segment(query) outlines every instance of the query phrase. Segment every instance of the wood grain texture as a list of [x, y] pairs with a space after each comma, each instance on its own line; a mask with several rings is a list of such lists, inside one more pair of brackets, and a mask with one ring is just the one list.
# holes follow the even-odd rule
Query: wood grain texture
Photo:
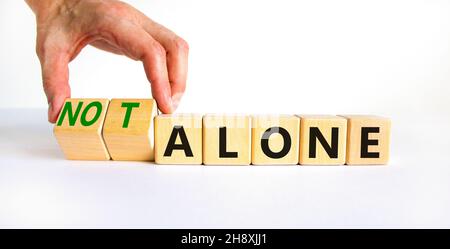
[[[341, 165], [345, 163], [346, 144], [347, 134], [347, 120], [342, 117], [331, 115], [300, 115], [300, 139], [299, 162], [302, 165]], [[336, 149], [336, 154], [334, 155], [327, 152], [323, 144], [317, 138], [317, 136], [312, 136], [311, 131], [317, 131], [323, 136], [325, 144], [332, 148]], [[333, 147], [333, 130], [336, 130], [335, 139], [336, 145]], [[311, 145], [311, 141], [316, 144], [315, 149]], [[310, 153], [316, 154], [313, 157]]]
[[154, 139], [153, 120], [157, 112], [156, 102], [152, 99], [112, 99], [107, 112], [103, 129], [103, 137], [110, 155], [113, 160], [154, 161]]
[[[252, 117], [252, 164], [257, 165], [296, 165], [299, 161], [299, 140], [300, 118], [293, 115], [261, 115]], [[265, 144], [264, 140], [269, 140]], [[268, 153], [269, 149], [272, 153]]]
[[[105, 145], [102, 135], [102, 129], [109, 102], [109, 99], [66, 99], [63, 109], [59, 115], [58, 120], [54, 127], [54, 134], [62, 151], [67, 159], [76, 160], [109, 160], [110, 157]], [[69, 106], [70, 105], [73, 116], [72, 123], [69, 118], [70, 112], [65, 112], [64, 108]], [[97, 113], [97, 107], [87, 107], [92, 103], [96, 103], [102, 109]], [[81, 122], [81, 118], [89, 124], [84, 126]], [[96, 121], [91, 124], [90, 120], [96, 120]], [[97, 119], [95, 119], [97, 114], [98, 115]]]
[[[203, 163], [206, 165], [249, 165], [251, 162], [251, 119], [249, 116], [237, 115], [220, 115], [210, 114], [203, 117]], [[223, 136], [221, 142], [220, 139], [220, 135], [221, 131]], [[222, 144], [222, 152], [221, 154], [220, 141]], [[220, 129], [222, 126], [222, 132]]]
[[[158, 164], [202, 164], [202, 116], [193, 114], [165, 114], [156, 116], [154, 120], [155, 140], [155, 162]], [[171, 155], [167, 156], [163, 155], [166, 153], [170, 138], [174, 132], [174, 127], [182, 127], [187, 139], [192, 156], [189, 156], [186, 152], [186, 150], [178, 149], [171, 150]], [[181, 135], [180, 133], [175, 133], [177, 134], [175, 142], [178, 145], [182, 144]]]
[[351, 165], [383, 165], [388, 163], [390, 151], [390, 141], [391, 123], [390, 119], [384, 117], [369, 115], [341, 115], [347, 119], [348, 124], [347, 139], [347, 147], [346, 164]]

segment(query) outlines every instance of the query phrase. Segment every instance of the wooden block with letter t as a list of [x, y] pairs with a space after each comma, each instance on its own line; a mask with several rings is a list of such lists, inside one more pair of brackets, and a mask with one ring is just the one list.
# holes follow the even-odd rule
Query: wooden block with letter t
[[103, 137], [110, 155], [113, 160], [154, 161], [154, 150], [153, 145], [154, 141], [153, 134], [153, 119], [156, 115], [157, 109], [155, 100], [151, 99], [111, 99], [103, 128]]
[[292, 115], [263, 115], [252, 117], [252, 164], [257, 165], [287, 165], [298, 164], [299, 148], [299, 137], [300, 121], [299, 117]]
[[301, 115], [300, 126], [300, 148], [299, 163], [302, 165], [341, 165], [345, 163], [346, 144], [347, 134], [347, 120], [342, 117], [331, 115]]
[[191, 114], [162, 114], [164, 115], [159, 115], [154, 118], [155, 146], [155, 162], [158, 164], [202, 164], [202, 116]]
[[343, 115], [348, 121], [347, 144], [346, 164], [351, 165], [364, 165], [387, 164], [389, 159], [390, 135], [391, 123], [389, 119], [383, 117], [367, 115]]
[[251, 119], [249, 116], [237, 115], [205, 115], [203, 118], [203, 162], [206, 165], [249, 165], [251, 162]]
[[109, 160], [110, 157], [105, 145], [102, 135], [102, 129], [109, 102], [109, 99], [72, 99], [68, 98], [65, 102], [60, 113], [56, 124], [54, 127], [54, 134], [67, 159], [78, 160]]

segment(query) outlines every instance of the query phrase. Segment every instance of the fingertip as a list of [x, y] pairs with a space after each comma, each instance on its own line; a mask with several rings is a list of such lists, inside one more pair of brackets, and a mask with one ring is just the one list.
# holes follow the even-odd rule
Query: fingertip
[[58, 96], [53, 98], [51, 99], [53, 100], [49, 101], [48, 110], [48, 120], [50, 123], [54, 123], [56, 122], [58, 117], [66, 98], [66, 96]]
[[161, 100], [158, 104], [158, 108], [162, 113], [166, 114], [170, 114], [174, 112], [173, 105], [171, 100], [167, 100], [166, 103], [161, 103]]
[[154, 91], [153, 95], [157, 103], [158, 108], [161, 112], [165, 114], [170, 114], [174, 112], [172, 100], [169, 96], [165, 96], [167, 95], [160, 92]]
[[52, 103], [49, 103], [48, 110], [48, 122], [52, 123], [52, 124], [56, 123], [56, 118], [57, 120], [56, 114], [55, 116], [54, 111]]

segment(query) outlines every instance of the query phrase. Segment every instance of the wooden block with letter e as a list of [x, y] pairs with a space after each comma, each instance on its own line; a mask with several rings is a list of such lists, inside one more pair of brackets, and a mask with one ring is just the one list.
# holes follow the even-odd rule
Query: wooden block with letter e
[[249, 116], [237, 115], [205, 115], [203, 118], [203, 162], [206, 165], [249, 165], [251, 162], [251, 119]]
[[155, 142], [155, 162], [159, 164], [202, 164], [202, 116], [191, 114], [165, 114], [156, 116], [154, 120]]
[[103, 129], [103, 137], [110, 155], [113, 160], [154, 161], [154, 150], [153, 145], [154, 141], [153, 120], [157, 113], [156, 101], [152, 99], [112, 99], [107, 112]]
[[389, 159], [390, 135], [391, 124], [390, 119], [378, 116], [364, 115], [342, 115], [348, 120], [347, 143], [347, 148], [346, 163], [349, 165], [362, 165], [383, 164], [387, 164]]
[[252, 164], [257, 165], [293, 165], [298, 164], [299, 148], [299, 137], [300, 121], [299, 117], [292, 115], [267, 115], [263, 116], [256, 116], [252, 117]]
[[301, 115], [300, 126], [300, 148], [299, 163], [303, 165], [341, 165], [345, 163], [346, 144], [347, 134], [347, 120], [342, 117], [331, 115]]
[[110, 158], [102, 136], [102, 129], [109, 102], [109, 99], [72, 99], [68, 98], [65, 102], [59, 115], [57, 122], [54, 127], [54, 134], [67, 159], [78, 160], [109, 160]]

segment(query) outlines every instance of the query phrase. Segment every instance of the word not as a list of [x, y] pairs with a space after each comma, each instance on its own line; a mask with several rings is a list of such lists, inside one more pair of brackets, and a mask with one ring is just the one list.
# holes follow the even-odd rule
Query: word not
[[260, 115], [256, 116], [232, 115], [157, 114], [156, 102], [152, 99], [70, 99], [66, 99], [54, 129], [54, 133], [66, 157], [75, 160], [121, 160], [154, 161], [158, 164], [255, 165], [378, 165], [387, 164], [389, 159], [390, 129], [390, 119], [368, 115]]

